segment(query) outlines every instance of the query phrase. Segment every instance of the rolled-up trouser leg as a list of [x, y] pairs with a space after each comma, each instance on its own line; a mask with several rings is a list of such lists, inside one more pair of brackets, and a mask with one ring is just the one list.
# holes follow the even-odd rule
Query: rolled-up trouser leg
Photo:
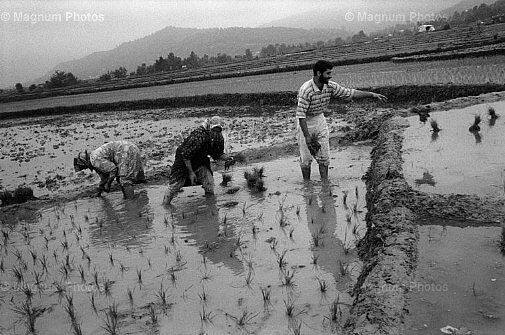
[[204, 166], [201, 166], [195, 170], [195, 173], [199, 182], [201, 183], [203, 188], [204, 188], [206, 194], [214, 194], [214, 180], [212, 172], [208, 168]]
[[165, 193], [162, 205], [169, 205], [179, 190], [184, 186], [185, 182], [184, 178], [183, 180], [179, 180], [168, 183], [168, 187]]

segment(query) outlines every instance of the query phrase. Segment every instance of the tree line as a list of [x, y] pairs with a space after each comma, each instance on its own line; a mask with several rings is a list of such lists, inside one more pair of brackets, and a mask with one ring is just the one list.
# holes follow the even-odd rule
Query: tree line
[[[129, 75], [143, 75], [161, 72], [167, 72], [185, 69], [193, 69], [206, 66], [229, 63], [235, 60], [249, 60], [288, 54], [296, 52], [313, 50], [325, 47], [342, 45], [348, 43], [366, 42], [383, 35], [387, 32], [394, 36], [411, 35], [415, 32], [410, 24], [399, 24], [394, 27], [368, 35], [362, 30], [355, 34], [346, 38], [339, 37], [325, 41], [310, 42], [288, 45], [284, 43], [270, 45], [263, 47], [255, 56], [250, 49], [246, 49], [243, 55], [231, 56], [224, 53], [219, 53], [215, 56], [204, 55], [200, 57], [192, 51], [187, 58], [178, 57], [171, 52], [165, 57], [161, 56], [150, 65], [142, 64], [137, 67], [136, 71], [129, 72], [124, 66], [101, 75], [97, 80], [102, 81], [125, 78]], [[487, 24], [505, 22], [505, 0], [500, 0], [490, 5], [482, 4], [460, 13], [456, 11], [449, 19], [440, 18], [434, 21], [424, 22], [426, 24], [433, 24], [437, 30], [448, 29], [452, 26], [465, 26], [476, 22], [479, 24], [483, 23]], [[47, 82], [39, 85], [32, 84], [28, 88], [30, 92], [40, 88], [55, 88], [76, 85], [80, 81], [71, 72], [56, 71]], [[16, 83], [15, 87], [18, 92], [25, 92], [21, 83]]]

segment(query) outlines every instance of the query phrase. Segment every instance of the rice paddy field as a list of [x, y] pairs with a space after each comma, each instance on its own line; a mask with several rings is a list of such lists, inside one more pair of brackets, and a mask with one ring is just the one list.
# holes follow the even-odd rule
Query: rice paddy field
[[[494, 56], [470, 58], [424, 62], [398, 63], [388, 62], [380, 62], [334, 67], [333, 72], [333, 80], [349, 87], [359, 88], [413, 84], [469, 84], [502, 83], [505, 76], [505, 56], [501, 55]], [[76, 95], [53, 97], [35, 100], [30, 100], [0, 104], [0, 112], [7, 112], [30, 109], [48, 108], [58, 106], [67, 106], [147, 99], [227, 93], [254, 93], [288, 91], [297, 91], [303, 82], [309, 80], [312, 76], [312, 70], [232, 78], [167, 85]]]

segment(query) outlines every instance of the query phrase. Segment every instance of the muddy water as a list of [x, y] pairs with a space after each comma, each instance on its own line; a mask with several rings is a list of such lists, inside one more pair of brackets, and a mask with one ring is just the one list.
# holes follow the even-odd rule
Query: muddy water
[[419, 252], [420, 253], [417, 276], [410, 286], [410, 314], [406, 323], [407, 327], [405, 334], [441, 334], [440, 329], [449, 325], [460, 330], [463, 335], [468, 331], [475, 335], [494, 335], [503, 334], [505, 327], [505, 260], [498, 250], [498, 242], [501, 231], [501, 227], [472, 227], [462, 228], [438, 225], [420, 226]]
[[[420, 123], [418, 117], [408, 117], [411, 125], [405, 132], [405, 138], [403, 146], [403, 157], [405, 162], [403, 167], [406, 180], [415, 188], [426, 192], [447, 194], [451, 193], [505, 196], [505, 129], [505, 101], [492, 103], [476, 105], [461, 109], [457, 109], [441, 112], [431, 113], [431, 118], [436, 120], [441, 130], [438, 134], [431, 131], [430, 120], [424, 124]], [[472, 133], [468, 130], [474, 121], [474, 115], [481, 115], [480, 132]], [[500, 116], [494, 123], [489, 117], [486, 112], [491, 105]]]
[[[410, 286], [410, 313], [406, 323], [406, 334], [441, 334], [443, 330], [457, 329], [457, 334], [503, 334], [505, 313], [505, 261], [499, 250], [500, 227], [479, 227], [474, 225], [464, 228], [454, 227], [454, 223], [435, 220], [420, 228], [419, 261], [415, 279]], [[501, 197], [505, 195], [505, 101], [476, 105], [466, 108], [434, 113], [430, 115], [442, 129], [438, 134], [431, 132], [429, 121], [423, 126], [416, 117], [410, 118], [411, 126], [406, 130], [403, 151], [405, 177], [414, 188], [430, 193], [443, 193], [474, 194]], [[473, 122], [475, 114], [482, 117], [479, 133], [471, 133], [468, 129]], [[501, 117], [493, 122], [486, 113], [491, 105]]]
[[[93, 150], [104, 143], [114, 140], [127, 139], [137, 144], [145, 156], [145, 167], [146, 171], [166, 168], [171, 165], [176, 147], [182, 142], [182, 138], [193, 129], [202, 123], [205, 117], [191, 115], [223, 115], [225, 122], [225, 134], [228, 140], [227, 150], [235, 152], [247, 149], [262, 147], [294, 139], [295, 124], [292, 109], [275, 110], [272, 115], [262, 116], [247, 116], [247, 108], [214, 107], [216, 108], [192, 108], [168, 110], [140, 110], [117, 113], [95, 113], [24, 119], [7, 121], [0, 130], [1, 134], [0, 139], [0, 190], [7, 189], [12, 190], [23, 184], [33, 188], [35, 196], [52, 195], [59, 192], [77, 188], [83, 185], [98, 184], [98, 175], [87, 170], [77, 174], [73, 172], [72, 161], [80, 150]], [[330, 131], [335, 131], [342, 124], [341, 120], [329, 118]], [[241, 117], [226, 116], [235, 114]]]
[[[2, 265], [0, 295], [0, 333], [24, 334], [26, 330], [25, 319], [12, 310], [24, 302], [26, 295], [18, 287], [25, 283], [35, 291], [30, 304], [45, 309], [36, 319], [35, 327], [39, 334], [70, 333], [71, 321], [65, 308], [71, 295], [77, 320], [84, 334], [105, 334], [105, 310], [116, 302], [118, 306], [118, 320], [121, 333], [222, 334], [252, 333], [263, 334], [289, 334], [300, 326], [302, 333], [327, 334], [337, 329], [344, 322], [352, 300], [348, 293], [361, 269], [354, 248], [356, 239], [364, 236], [365, 192], [361, 177], [368, 167], [370, 146], [354, 146], [331, 152], [331, 185], [321, 185], [315, 173], [313, 182], [307, 185], [302, 182], [297, 160], [293, 157], [264, 163], [266, 192], [254, 193], [247, 188], [242, 174], [253, 166], [234, 167], [230, 172], [232, 180], [227, 187], [217, 185], [215, 198], [205, 198], [200, 187], [185, 188], [173, 202], [174, 206], [167, 208], [160, 205], [166, 186], [156, 185], [137, 189], [135, 200], [123, 200], [119, 191], [100, 198], [83, 199], [40, 210], [35, 221], [4, 225], [1, 246]], [[330, 307], [337, 300], [337, 322], [331, 322]], [[216, 185], [223, 179], [219, 173], [215, 173]], [[240, 187], [235, 194], [225, 192], [234, 187]], [[271, 297], [265, 302], [262, 297], [262, 290]], [[16, 270], [24, 274], [18, 284]], [[166, 305], [162, 304], [162, 293], [166, 291]]]

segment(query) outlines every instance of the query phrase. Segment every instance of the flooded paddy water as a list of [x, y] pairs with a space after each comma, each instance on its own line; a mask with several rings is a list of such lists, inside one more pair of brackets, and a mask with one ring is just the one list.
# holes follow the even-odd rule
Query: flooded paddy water
[[[416, 276], [410, 287], [410, 313], [406, 322], [406, 334], [502, 334], [505, 327], [505, 260], [500, 251], [502, 228], [496, 223], [456, 222], [440, 219], [430, 219], [422, 222], [419, 228], [420, 237], [418, 246], [419, 256]], [[437, 134], [431, 133], [429, 122], [423, 125], [417, 117], [409, 119], [411, 126], [405, 130], [405, 139], [403, 144], [404, 172], [405, 178], [413, 188], [429, 193], [450, 194], [473, 194], [502, 199], [505, 195], [505, 102], [488, 103], [448, 111], [431, 113], [431, 118], [436, 120], [442, 130]], [[481, 115], [480, 131], [476, 134], [468, 131], [474, 120], [475, 115]], [[487, 113], [490, 106], [501, 116], [495, 120], [490, 119]]]
[[[361, 268], [354, 245], [365, 233], [365, 187], [361, 178], [369, 166], [371, 145], [356, 145], [331, 150], [330, 185], [321, 185], [315, 168], [312, 183], [303, 184], [297, 158], [292, 156], [254, 164], [238, 165], [231, 168], [232, 181], [226, 186], [220, 186], [223, 171], [215, 172], [216, 196], [207, 199], [200, 187], [185, 188], [168, 208], [160, 205], [167, 185], [150, 184], [136, 188], [136, 199], [124, 200], [120, 191], [112, 192], [100, 198], [83, 198], [73, 201], [64, 201], [27, 213], [25, 218], [12, 222], [4, 218], [0, 240], [0, 334], [24, 334], [33, 326], [37, 334], [76, 333], [80, 330], [84, 334], [109, 334], [118, 329], [120, 334], [227, 334], [252, 333], [259, 334], [334, 333], [344, 324], [353, 300], [350, 294]], [[144, 132], [127, 123], [99, 120], [91, 127], [85, 122], [58, 123], [59, 127], [42, 123], [48, 133], [46, 140], [53, 153], [49, 164], [45, 154], [32, 153], [27, 164], [39, 164], [41, 177], [49, 167], [62, 176], [61, 182], [54, 192], [96, 183], [91, 177], [71, 175], [71, 158], [81, 148], [84, 139], [79, 142], [79, 135], [91, 133], [85, 143], [91, 148], [103, 142], [117, 132], [145, 142], [151, 133], [167, 131], [158, 144], [168, 146], [175, 132], [184, 131], [200, 122], [202, 117], [194, 117], [179, 125], [177, 117], [168, 124], [151, 120], [152, 128]], [[265, 119], [234, 119], [232, 123], [245, 123], [253, 141], [240, 141], [246, 127], [228, 128], [234, 149], [273, 144], [259, 139]], [[20, 124], [8, 129], [11, 138], [27, 142], [27, 151], [47, 144], [38, 143], [43, 137], [32, 136], [35, 124]], [[264, 167], [266, 192], [254, 192], [248, 189], [243, 174], [254, 167]], [[148, 167], [153, 169], [168, 162], [165, 152], [162, 160], [156, 161], [156, 153], [163, 150], [154, 140], [143, 148], [155, 147], [148, 153]], [[285, 122], [285, 112], [269, 120], [270, 125]], [[16, 160], [17, 165], [1, 165], [8, 172], [25, 166]], [[11, 143], [9, 148], [21, 156], [18, 145]], [[284, 136], [293, 135], [283, 127]], [[55, 148], [52, 143], [65, 142]]]

